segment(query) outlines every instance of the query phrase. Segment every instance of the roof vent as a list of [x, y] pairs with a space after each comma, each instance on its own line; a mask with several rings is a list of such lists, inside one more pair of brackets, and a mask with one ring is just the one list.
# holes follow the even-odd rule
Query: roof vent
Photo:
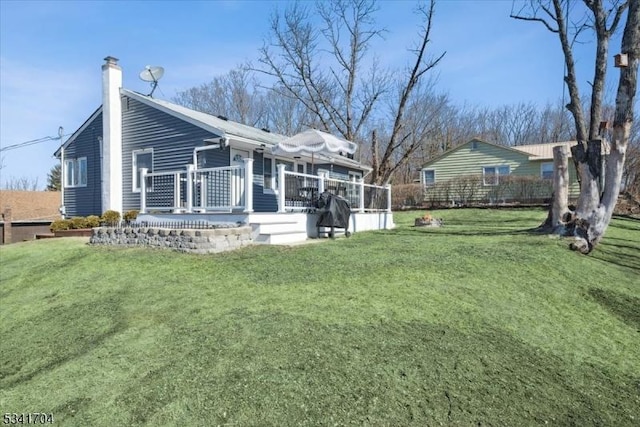
[[265, 132], [270, 133], [271, 131], [267, 128], [262, 128], [261, 130]]
[[228, 121], [228, 118], [227, 117], [222, 115], [218, 115], [217, 118], [222, 119], [220, 120]]

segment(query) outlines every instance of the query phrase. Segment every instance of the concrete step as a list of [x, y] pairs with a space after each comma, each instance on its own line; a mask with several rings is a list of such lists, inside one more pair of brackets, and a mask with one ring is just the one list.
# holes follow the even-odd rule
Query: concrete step
[[256, 239], [254, 239], [254, 243], [261, 244], [288, 244], [301, 242], [307, 240], [307, 235], [306, 230], [302, 232], [290, 232], [262, 233], [258, 235]]
[[269, 234], [285, 232], [306, 232], [306, 222], [302, 223], [294, 221], [282, 221], [280, 222], [268, 222], [251, 224], [252, 227], [258, 227], [259, 233], [262, 234]]

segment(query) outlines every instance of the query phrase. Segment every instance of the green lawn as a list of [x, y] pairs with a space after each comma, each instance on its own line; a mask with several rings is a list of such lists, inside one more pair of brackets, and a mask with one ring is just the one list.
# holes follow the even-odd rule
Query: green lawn
[[620, 218], [613, 222], [603, 243], [588, 257], [568, 251], [566, 241], [529, 233], [547, 214], [541, 210], [446, 210], [433, 213], [446, 221], [442, 229], [413, 228], [413, 219], [424, 212], [396, 213], [397, 230], [354, 234], [351, 238], [293, 247], [252, 247], [207, 257], [166, 251], [87, 246], [81, 239], [53, 239], [5, 246], [0, 249], [0, 413], [52, 412], [56, 425], [100, 426], [133, 425], [259, 425], [407, 425], [520, 426], [524, 425], [637, 426], [640, 420], [640, 221]]

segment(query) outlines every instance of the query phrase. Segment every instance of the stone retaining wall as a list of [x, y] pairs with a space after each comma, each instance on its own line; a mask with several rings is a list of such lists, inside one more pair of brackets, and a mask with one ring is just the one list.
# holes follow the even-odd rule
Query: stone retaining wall
[[124, 228], [104, 227], [94, 228], [89, 244], [108, 245], [137, 246], [168, 248], [184, 252], [203, 254], [227, 251], [252, 244], [252, 230], [250, 226], [240, 226], [242, 227], [206, 229], [200, 230], [187, 229], [183, 230], [179, 229], [151, 228], [142, 227], [138, 228]]

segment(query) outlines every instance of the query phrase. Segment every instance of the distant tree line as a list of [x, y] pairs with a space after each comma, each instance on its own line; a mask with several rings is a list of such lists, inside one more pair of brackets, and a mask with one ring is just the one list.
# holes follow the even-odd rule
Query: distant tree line
[[[257, 64], [244, 64], [199, 86], [178, 93], [173, 100], [184, 106], [289, 136], [311, 127], [327, 131], [360, 144], [361, 150], [355, 157], [375, 168], [369, 179], [376, 183], [409, 183], [419, 178], [419, 170], [426, 161], [475, 137], [493, 143], [507, 146], [575, 140], [576, 131], [572, 115], [560, 101], [542, 106], [529, 102], [494, 107], [454, 104], [445, 92], [438, 91], [431, 73], [443, 57], [445, 52], [428, 52], [430, 31], [433, 24], [434, 5], [431, 1], [415, 12], [422, 22], [416, 30], [416, 41], [413, 49], [407, 51], [407, 68], [393, 70], [381, 68], [370, 46], [373, 40], [381, 37], [384, 31], [375, 21], [376, 3], [368, 0], [334, 1], [314, 4], [297, 3], [271, 16], [270, 31], [259, 54]], [[640, 150], [640, 130], [636, 120], [633, 125], [624, 178], [627, 189], [638, 185], [637, 163]], [[601, 105], [603, 116], [613, 122], [614, 104]], [[586, 97], [582, 103], [584, 111], [589, 109], [591, 100]]]

